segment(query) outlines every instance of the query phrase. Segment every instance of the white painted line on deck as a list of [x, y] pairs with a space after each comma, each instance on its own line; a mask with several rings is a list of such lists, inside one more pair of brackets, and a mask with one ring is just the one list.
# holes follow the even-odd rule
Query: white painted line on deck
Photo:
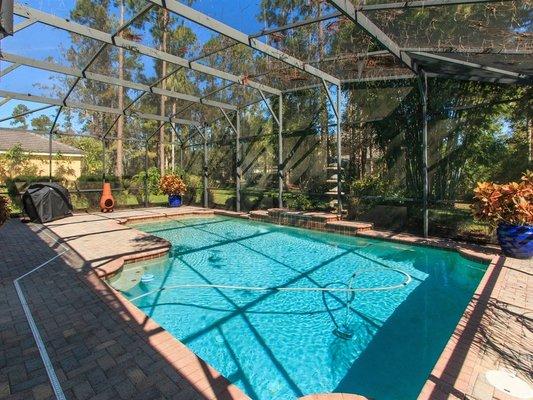
[[[65, 250], [17, 278], [13, 281], [17, 294], [38, 349], [55, 395], [58, 400], [66, 400], [66, 397], [62, 389], [45, 346], [30, 309], [19, 282], [20, 280], [44, 267], [70, 250], [70, 249], [61, 243], [58, 244]], [[54, 240], [54, 244], [59, 242], [59, 239], [55, 239], [44, 231], [41, 231], [47, 236]]]

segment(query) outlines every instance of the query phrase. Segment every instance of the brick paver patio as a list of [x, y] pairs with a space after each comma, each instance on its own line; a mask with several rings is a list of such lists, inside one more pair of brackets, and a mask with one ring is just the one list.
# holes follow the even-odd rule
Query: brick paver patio
[[[246, 398], [237, 388], [158, 326], [139, 312], [133, 314], [95, 274], [92, 268], [131, 253], [162, 246], [160, 241], [152, 240], [134, 230], [118, 232], [115, 222], [101, 216], [86, 214], [52, 223], [52, 228], [64, 233], [65, 241], [74, 249], [23, 280], [22, 286], [67, 399], [184, 399], [237, 399]], [[11, 220], [0, 231], [0, 398], [19, 399], [45, 399], [54, 398], [45, 370], [13, 285], [14, 279], [57, 254], [58, 246], [50, 247], [51, 239], [43, 234], [43, 227]], [[86, 260], [77, 253], [81, 248]], [[105, 249], [97, 248], [105, 242]], [[128, 241], [132, 248], [125, 246]]]
[[[167, 251], [169, 243], [118, 223], [131, 220], [179, 214], [212, 214], [212, 211], [183, 206], [179, 211], [164, 208], [124, 211], [111, 214], [81, 214], [51, 223], [47, 227], [11, 220], [0, 231], [0, 398], [21, 399], [53, 399], [53, 393], [37, 348], [13, 285], [14, 279], [57, 254], [61, 249], [45, 232], [60, 237], [70, 250], [21, 282], [23, 289], [67, 399], [241, 399], [247, 397], [211, 367], [99, 279], [120, 267], [123, 262], [140, 256], [151, 257]], [[511, 368], [525, 379], [530, 379], [533, 344], [531, 326], [533, 311], [533, 262], [508, 259], [495, 255], [493, 251], [469, 246], [459, 246], [466, 256], [492, 259], [492, 263], [471, 302], [420, 395], [420, 399], [512, 399], [506, 394], [496, 390], [485, 380], [485, 372], [490, 369]], [[365, 231], [364, 235], [416, 243], [424, 242], [419, 238], [408, 235], [391, 235], [375, 231]], [[434, 240], [427, 244], [443, 247], [455, 246], [446, 241]]]

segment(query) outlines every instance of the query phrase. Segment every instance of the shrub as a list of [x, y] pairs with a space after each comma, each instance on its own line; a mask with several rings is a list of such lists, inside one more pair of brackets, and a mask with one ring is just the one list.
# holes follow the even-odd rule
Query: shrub
[[[159, 189], [160, 173], [158, 167], [152, 167], [148, 169], [147, 179], [148, 187], [148, 193], [156, 195], [161, 193]], [[145, 172], [141, 170], [141, 172], [132, 177], [129, 190], [133, 194], [137, 196], [144, 196], [144, 184]]]
[[23, 150], [21, 144], [17, 144], [4, 153], [0, 155], [0, 181], [8, 182], [7, 180], [16, 176], [25, 175], [38, 175], [41, 171], [31, 162], [32, 154]]
[[288, 208], [297, 210], [301, 211], [305, 211], [309, 210], [313, 208], [313, 204], [309, 197], [302, 193], [283, 193], [283, 202]]
[[474, 192], [474, 202], [471, 207], [475, 218], [479, 220], [488, 222], [494, 225], [502, 222], [517, 225], [529, 225], [533, 224], [533, 172], [527, 171], [522, 177], [520, 182], [512, 182], [502, 185], [491, 182], [479, 182]]
[[0, 196], [0, 226], [2, 226], [6, 221], [9, 217], [11, 210], [11, 203], [8, 197], [2, 196]]
[[[49, 182], [49, 176], [29, 175], [18, 175], [11, 178], [6, 179], [6, 186], [11, 197], [18, 195], [26, 190], [29, 185], [36, 182]], [[52, 176], [52, 182], [60, 182], [59, 178]]]
[[170, 174], [164, 176], [160, 179], [159, 186], [161, 192], [167, 195], [183, 195], [187, 192], [187, 187], [182, 179], [176, 175]]
[[184, 175], [184, 179], [187, 189], [186, 193], [184, 195], [183, 202], [188, 205], [198, 203], [196, 202], [201, 202], [202, 195], [198, 192], [201, 192], [202, 186], [202, 177], [195, 175]]

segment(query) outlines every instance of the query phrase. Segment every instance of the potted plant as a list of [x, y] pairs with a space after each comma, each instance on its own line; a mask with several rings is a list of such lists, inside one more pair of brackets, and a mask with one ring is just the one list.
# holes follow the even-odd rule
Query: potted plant
[[176, 175], [172, 174], [168, 174], [163, 176], [160, 180], [159, 185], [160, 189], [164, 194], [168, 195], [168, 201], [170, 207], [178, 207], [182, 205], [182, 197], [186, 192], [187, 188], [184, 182], [181, 178]]
[[486, 221], [497, 227], [497, 237], [504, 254], [512, 257], [525, 259], [533, 257], [533, 172], [527, 171], [519, 182], [512, 182], [502, 185], [489, 182], [479, 182], [474, 192], [474, 202], [472, 206], [475, 218]]
[[6, 222], [9, 217], [11, 209], [10, 206], [10, 200], [9, 198], [4, 196], [0, 196], [0, 226], [1, 226]]

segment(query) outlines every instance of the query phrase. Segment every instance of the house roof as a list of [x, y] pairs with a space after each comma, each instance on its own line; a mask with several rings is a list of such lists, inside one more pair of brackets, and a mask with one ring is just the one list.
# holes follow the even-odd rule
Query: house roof
[[[0, 128], [0, 152], [8, 150], [18, 144], [22, 145], [22, 150], [33, 153], [49, 153], [49, 138], [45, 135], [22, 129]], [[83, 155], [82, 151], [72, 146], [53, 140], [52, 143], [52, 151], [54, 155], [58, 152], [63, 154], [78, 155]]]

